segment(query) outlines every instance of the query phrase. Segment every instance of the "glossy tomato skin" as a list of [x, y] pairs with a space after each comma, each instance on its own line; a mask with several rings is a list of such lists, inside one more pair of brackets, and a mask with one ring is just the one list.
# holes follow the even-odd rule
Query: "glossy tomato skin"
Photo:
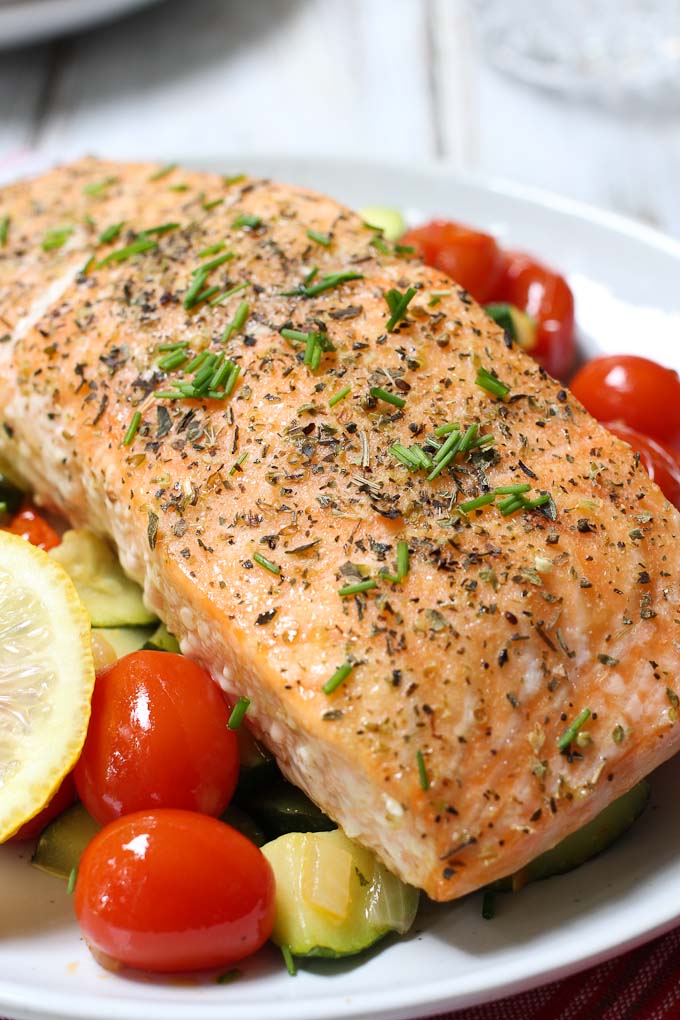
[[5, 530], [25, 539], [35, 546], [48, 551], [61, 543], [61, 539], [59, 535], [39, 513], [32, 508], [27, 507], [15, 515]]
[[421, 255], [427, 265], [440, 269], [468, 291], [478, 302], [485, 303], [495, 298], [503, 270], [503, 261], [500, 249], [492, 236], [457, 223], [444, 220], [433, 220], [423, 226], [408, 231], [400, 240], [401, 244], [414, 246]]
[[98, 674], [92, 700], [92, 711], [85, 744], [74, 773], [78, 794], [88, 810], [102, 825], [128, 812], [159, 807], [182, 808], [219, 816], [230, 801], [238, 777], [239, 759], [236, 733], [226, 728], [230, 712], [221, 690], [205, 670], [181, 655], [155, 651], [139, 651], [124, 657]]
[[54, 795], [44, 808], [36, 815], [22, 826], [9, 841], [19, 841], [35, 839], [51, 821], [73, 804], [77, 799], [77, 793], [72, 773], [68, 773]]
[[623, 423], [639, 432], [675, 446], [680, 445], [680, 379], [676, 372], [648, 359], [632, 355], [617, 355], [594, 358], [581, 368], [570, 384], [571, 390], [591, 414], [600, 421]]
[[640, 453], [640, 462], [651, 478], [661, 489], [667, 499], [680, 510], [680, 459], [678, 453], [660, 441], [644, 435], [623, 424], [607, 422], [604, 427], [629, 444], [635, 452]]
[[526, 254], [508, 251], [504, 253], [503, 274], [493, 298], [511, 303], [534, 318], [537, 326], [536, 343], [529, 353], [554, 377], [566, 381], [573, 367], [576, 349], [573, 294], [564, 277]]
[[81, 858], [75, 889], [74, 912], [92, 950], [130, 967], [165, 973], [228, 966], [258, 950], [271, 935], [274, 919], [274, 878], [270, 865], [257, 847], [230, 826], [207, 816], [179, 810], [165, 809], [128, 815], [109, 824], [96, 835]]

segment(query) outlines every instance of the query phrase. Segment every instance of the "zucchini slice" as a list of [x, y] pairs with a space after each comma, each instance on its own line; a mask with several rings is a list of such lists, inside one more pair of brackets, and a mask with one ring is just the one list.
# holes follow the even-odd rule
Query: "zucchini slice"
[[71, 577], [80, 597], [89, 613], [93, 627], [117, 628], [122, 627], [139, 627], [156, 623], [158, 618], [144, 606], [141, 588], [125, 575], [114, 551], [104, 539], [86, 530], [70, 530], [65, 533], [61, 544], [50, 551], [50, 555], [62, 564]]
[[35, 867], [61, 878], [67, 881], [73, 869], [77, 868], [82, 854], [89, 843], [102, 827], [88, 813], [82, 803], [78, 802], [61, 814], [45, 828], [39, 838], [31, 863]]
[[419, 891], [403, 883], [380, 863], [371, 852], [352, 841], [340, 829], [332, 832], [289, 833], [261, 847], [271, 865], [276, 879], [276, 916], [272, 939], [279, 946], [288, 946], [293, 955], [334, 958], [353, 955], [366, 949], [389, 932], [396, 931], [402, 934], [409, 930], [417, 913]]

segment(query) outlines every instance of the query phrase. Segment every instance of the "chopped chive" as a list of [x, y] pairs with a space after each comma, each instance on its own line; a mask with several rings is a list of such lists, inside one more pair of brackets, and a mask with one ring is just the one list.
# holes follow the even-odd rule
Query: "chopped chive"
[[224, 202], [224, 197], [220, 197], [215, 199], [203, 202], [202, 207], [205, 211], [209, 211], [218, 206]]
[[514, 494], [520, 494], [528, 491], [531, 489], [531, 485], [527, 483], [516, 484], [496, 487], [493, 492], [497, 495]]
[[369, 243], [373, 247], [378, 251], [383, 254], [390, 254], [390, 250], [389, 247], [380, 234], [375, 234]]
[[480, 366], [478, 369], [475, 383], [488, 392], [502, 400], [506, 398], [510, 392], [510, 388], [499, 379], [484, 368]]
[[242, 471], [242, 465], [248, 457], [248, 451], [246, 451], [240, 455], [240, 456], [231, 468], [228, 475], [232, 476], [238, 472]]
[[201, 293], [196, 296], [195, 305], [202, 303], [211, 298], [219, 292], [220, 287], [215, 285], [204, 289]]
[[429, 789], [430, 784], [423, 755], [419, 749], [416, 753], [416, 757], [418, 769], [421, 788], [425, 791]]
[[250, 312], [250, 307], [247, 302], [241, 301], [237, 308], [233, 319], [226, 327], [222, 337], [222, 342], [227, 342], [231, 337], [232, 333], [241, 329], [245, 323]]
[[498, 509], [503, 516], [508, 516], [514, 513], [518, 510], [524, 507], [526, 502], [520, 494], [513, 494], [506, 499], [501, 501], [498, 505]]
[[91, 255], [83, 266], [80, 271], [80, 275], [86, 276], [89, 272], [90, 269], [94, 266], [95, 262], [95, 256]]
[[386, 325], [387, 332], [393, 331], [398, 324], [405, 319], [408, 306], [417, 293], [416, 288], [410, 287], [403, 293], [395, 289], [389, 290], [385, 296], [391, 315]]
[[493, 891], [488, 889], [483, 892], [481, 914], [482, 912], [482, 918], [486, 920], [492, 920], [495, 915], [495, 897]]
[[585, 707], [573, 723], [569, 726], [558, 740], [557, 745], [559, 751], [562, 752], [566, 751], [581, 729], [591, 715], [591, 710]]
[[4, 247], [7, 241], [10, 223], [10, 216], [4, 216], [0, 221], [0, 247]]
[[229, 396], [233, 390], [241, 371], [241, 366], [237, 364], [232, 363], [232, 366], [230, 374], [224, 386], [224, 392], [225, 396]]
[[258, 552], [253, 555], [253, 560], [265, 569], [276, 575], [280, 575], [281, 571], [281, 568]]
[[434, 432], [435, 436], [441, 438], [453, 432], [459, 431], [460, 427], [458, 423], [449, 423], [435, 428]]
[[185, 350], [176, 350], [169, 353], [158, 362], [158, 367], [161, 371], [168, 372], [180, 367], [188, 361], [189, 357]]
[[286, 968], [290, 976], [297, 976], [297, 967], [290, 948], [288, 945], [282, 945], [281, 950]]
[[125, 434], [122, 445], [125, 446], [130, 446], [134, 440], [139, 429], [141, 422], [142, 416], [140, 412], [136, 411], [133, 415], [128, 428]]
[[225, 242], [219, 242], [202, 250], [198, 252], [198, 258], [204, 258], [213, 255], [217, 254], [224, 250], [225, 246]]
[[473, 511], [493, 503], [495, 499], [495, 495], [494, 492], [482, 495], [476, 498], [458, 505], [458, 509], [467, 514]]
[[440, 303], [442, 297], [447, 296], [451, 294], [450, 289], [445, 291], [432, 291], [428, 302], [428, 306], [433, 307]]
[[380, 577], [388, 582], [396, 584], [401, 582], [404, 579], [397, 575], [392, 575], [385, 571], [380, 571]]
[[192, 275], [197, 275], [203, 273], [208, 273], [234, 258], [235, 257], [233, 252], [227, 252], [214, 259], [197, 267], [192, 271]]
[[73, 894], [75, 888], [77, 877], [77, 867], [73, 867], [70, 871], [66, 890], [69, 895]]
[[390, 393], [379, 387], [370, 387], [370, 395], [375, 398], [380, 399], [398, 408], [403, 408], [406, 403], [405, 399], [395, 394]]
[[209, 351], [205, 350], [198, 353], [195, 357], [186, 368], [187, 371], [190, 372], [194, 371], [200, 367], [210, 356]]
[[160, 352], [172, 351], [181, 349], [189, 346], [189, 341], [179, 341], [171, 343], [163, 344], [159, 345], [158, 350]]
[[541, 506], [550, 502], [551, 497], [549, 493], [545, 493], [531, 501], [525, 501], [524, 505], [524, 509], [533, 509]]
[[107, 228], [99, 235], [99, 243], [111, 243], [117, 239], [124, 225], [125, 220], [112, 225]]
[[109, 264], [122, 262], [135, 255], [158, 248], [158, 243], [142, 234], [130, 244], [122, 248], [114, 250], [107, 255], [98, 263], [96, 268], [101, 268]]
[[305, 343], [307, 342], [310, 335], [309, 333], [288, 328], [282, 328], [280, 331], [281, 336], [294, 342]]
[[406, 467], [413, 471], [418, 470], [421, 466], [416, 455], [400, 443], [396, 443], [390, 448], [389, 452]]
[[84, 186], [83, 193], [91, 197], [97, 197], [104, 194], [109, 187], [118, 182], [119, 178], [115, 177], [108, 177], [98, 182], [92, 182]]
[[347, 678], [354, 668], [354, 663], [348, 660], [338, 668], [327, 682], [323, 685], [322, 690], [326, 695], [332, 694]]
[[318, 341], [316, 333], [309, 333], [307, 337], [303, 363], [308, 366], [312, 365], [314, 355], [318, 346]]
[[318, 274], [318, 266], [314, 266], [303, 279], [303, 284], [306, 288], [313, 281]]
[[307, 237], [325, 247], [330, 247], [332, 240], [330, 234], [323, 234], [309, 228], [306, 232]]
[[185, 183], [180, 183], [169, 186], [169, 190], [176, 192], [185, 192], [189, 190], [189, 186]]
[[262, 224], [262, 219], [258, 216], [246, 213], [243, 213], [238, 215], [232, 224], [232, 228], [240, 228], [255, 229]]
[[[231, 360], [227, 360], [219, 365], [210, 381], [209, 389], [213, 391], [218, 390], [232, 370], [236, 366]], [[223, 354], [221, 358], [225, 358]]]
[[338, 593], [341, 597], [345, 597], [370, 590], [377, 587], [377, 582], [372, 579], [368, 579], [368, 580], [347, 585], [339, 589]]
[[245, 281], [221, 293], [209, 303], [213, 306], [220, 305], [230, 297], [235, 294], [244, 290], [250, 285], [250, 281]]
[[173, 163], [174, 164], [167, 164], [152, 174], [149, 179], [151, 181], [156, 181], [161, 179], [167, 176], [177, 168], [177, 164]]
[[433, 456], [434, 463], [438, 463], [452, 451], [457, 452], [462, 441], [462, 436], [460, 431], [452, 431], [444, 442], [439, 448]]
[[395, 242], [394, 250], [397, 255], [413, 255], [416, 251], [416, 247], [409, 245], [403, 245]]
[[61, 248], [72, 234], [74, 229], [72, 226], [49, 230], [45, 234], [42, 243], [42, 247], [45, 252]]
[[328, 403], [329, 407], [333, 407], [345, 398], [351, 391], [351, 386], [345, 386], [334, 394], [329, 400]]
[[282, 296], [298, 296], [313, 297], [328, 290], [333, 289], [343, 283], [359, 279], [363, 279], [363, 274], [349, 270], [347, 271], [324, 275], [320, 281], [312, 286], [308, 286], [303, 283], [294, 289], [289, 291], [282, 292]]
[[239, 183], [246, 180], [246, 173], [236, 173], [238, 174], [228, 175], [224, 176], [222, 179], [225, 186], [230, 186], [234, 184]]
[[148, 235], [154, 235], [159, 236], [177, 229], [182, 225], [178, 222], [168, 222], [156, 226], [144, 229], [141, 233]]
[[458, 452], [464, 453], [469, 451], [477, 435], [478, 429], [478, 424], [474, 423], [468, 427], [462, 439], [458, 448]]
[[198, 296], [203, 289], [208, 275], [208, 270], [202, 270], [194, 276], [193, 280], [186, 293], [183, 302], [184, 308], [190, 310], [197, 302]]
[[470, 445], [469, 449], [483, 447], [495, 444], [495, 437], [491, 434], [486, 434], [476, 438]]
[[408, 575], [410, 566], [409, 563], [409, 551], [408, 542], [402, 540], [397, 543], [397, 574], [400, 579]]
[[187, 395], [180, 391], [156, 391], [153, 396], [157, 399], [161, 399], [176, 400], [181, 399]]
[[227, 724], [227, 728], [231, 730], [237, 730], [241, 725], [251, 703], [249, 698], [243, 696], [238, 699], [231, 712]]
[[409, 452], [419, 461], [419, 466], [429, 471], [433, 467], [433, 462], [423, 449], [415, 444], [409, 447]]

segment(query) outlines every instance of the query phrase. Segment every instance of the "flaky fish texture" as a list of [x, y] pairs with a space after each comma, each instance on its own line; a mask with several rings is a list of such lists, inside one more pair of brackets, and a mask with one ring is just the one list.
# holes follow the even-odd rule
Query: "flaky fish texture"
[[[87, 160], [0, 191], [0, 223], [8, 216], [0, 249], [0, 452], [46, 505], [113, 540], [126, 571], [143, 585], [147, 599], [190, 655], [208, 668], [230, 698], [250, 697], [247, 721], [292, 781], [407, 882], [447, 901], [514, 871], [579, 827], [678, 749], [679, 518], [626, 446], [593, 420], [575, 399], [506, 338], [461, 288], [386, 242], [349, 210], [319, 194], [266, 181]], [[529, 485], [530, 489], [498, 495], [475, 510], [466, 504], [501, 487]]]

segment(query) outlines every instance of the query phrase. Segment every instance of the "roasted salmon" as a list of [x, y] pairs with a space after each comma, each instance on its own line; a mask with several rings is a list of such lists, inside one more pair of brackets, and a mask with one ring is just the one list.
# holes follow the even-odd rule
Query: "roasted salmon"
[[0, 191], [1, 455], [24, 477], [39, 501], [113, 540], [126, 571], [144, 585], [146, 598], [192, 657], [207, 666], [230, 698], [250, 697], [247, 721], [294, 783], [402, 877], [441, 901], [452, 899], [516, 870], [583, 824], [679, 748], [680, 519], [625, 445], [596, 423], [575, 399], [508, 340], [463, 289], [390, 244], [351, 211], [316, 193], [267, 181], [87, 160]]

